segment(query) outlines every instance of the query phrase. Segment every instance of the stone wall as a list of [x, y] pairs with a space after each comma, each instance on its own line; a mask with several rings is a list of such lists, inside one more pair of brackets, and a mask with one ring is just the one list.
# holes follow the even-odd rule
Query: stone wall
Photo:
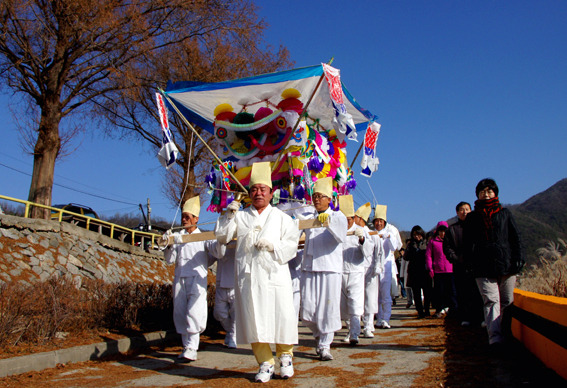
[[67, 276], [80, 284], [83, 278], [100, 279], [109, 283], [128, 281], [139, 283], [170, 283], [173, 278], [174, 267], [166, 264], [160, 251], [145, 252], [142, 248], [130, 245], [68, 223], [48, 220], [29, 219], [7, 215], [0, 215], [0, 282], [16, 282], [26, 285], [39, 281], [43, 281], [53, 276]]

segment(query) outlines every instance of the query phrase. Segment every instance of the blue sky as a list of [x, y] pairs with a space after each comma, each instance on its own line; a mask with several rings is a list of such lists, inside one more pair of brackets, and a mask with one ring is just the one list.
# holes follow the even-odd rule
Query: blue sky
[[[454, 216], [454, 207], [461, 199], [473, 203], [475, 184], [484, 177], [493, 177], [500, 186], [500, 200], [507, 204], [521, 203], [567, 176], [567, 44], [567, 2], [563, 1], [326, 1], [281, 1], [263, 0], [259, 14], [269, 25], [264, 37], [269, 44], [287, 46], [297, 67], [326, 62], [334, 56], [333, 66], [341, 69], [341, 78], [360, 104], [380, 117], [382, 128], [378, 141], [379, 170], [369, 179], [359, 176], [354, 196], [356, 205], [373, 200], [370, 185], [378, 203], [388, 205], [388, 220], [404, 231], [417, 224], [429, 230], [439, 221]], [[117, 212], [137, 212], [137, 204], [151, 200], [153, 214], [171, 221], [177, 212], [165, 199], [161, 191], [162, 169], [152, 151], [142, 143], [116, 141], [85, 133], [79, 140], [79, 149], [56, 165], [55, 183], [95, 195], [90, 196], [59, 186], [54, 187], [53, 203], [77, 202], [89, 205], [102, 214], [111, 215]], [[27, 199], [33, 158], [23, 152], [7, 105], [12, 97], [4, 93], [1, 99], [0, 114], [3, 119], [3, 140], [0, 145], [0, 194]], [[203, 212], [200, 221], [213, 221], [217, 215]], [[353, 157], [359, 144], [351, 143], [348, 156]], [[360, 156], [353, 169], [359, 173]]]

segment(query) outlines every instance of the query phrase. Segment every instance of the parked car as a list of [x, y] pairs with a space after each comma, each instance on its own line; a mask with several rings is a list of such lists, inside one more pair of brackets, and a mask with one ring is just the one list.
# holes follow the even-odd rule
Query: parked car
[[[69, 204], [59, 204], [51, 206], [57, 208], [79, 214], [88, 217], [99, 219], [97, 214], [92, 208], [83, 205], [72, 203]], [[66, 213], [62, 213], [62, 221], [68, 221], [77, 217]], [[59, 213], [52, 209], [51, 216], [52, 219], [59, 219]]]

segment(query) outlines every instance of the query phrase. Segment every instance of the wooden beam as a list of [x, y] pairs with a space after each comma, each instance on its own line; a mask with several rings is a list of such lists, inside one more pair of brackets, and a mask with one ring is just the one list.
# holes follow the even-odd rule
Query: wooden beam
[[[216, 238], [214, 231], [206, 231], [206, 232], [186, 234], [181, 235], [181, 239], [183, 243], [197, 242], [211, 240], [217, 239]], [[307, 229], [323, 227], [324, 226], [328, 226], [328, 221], [322, 224], [316, 219], [299, 220], [298, 226], [299, 230], [303, 230]], [[168, 245], [174, 245], [174, 237], [170, 236], [168, 240]]]

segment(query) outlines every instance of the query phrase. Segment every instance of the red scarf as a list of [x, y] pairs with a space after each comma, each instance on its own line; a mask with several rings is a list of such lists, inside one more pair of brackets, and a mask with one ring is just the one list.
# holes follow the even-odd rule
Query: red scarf
[[475, 202], [475, 211], [478, 211], [482, 213], [487, 239], [490, 239], [491, 233], [493, 227], [492, 222], [492, 216], [501, 210], [502, 208], [499, 202], [499, 197], [495, 197], [490, 199], [480, 199]]

